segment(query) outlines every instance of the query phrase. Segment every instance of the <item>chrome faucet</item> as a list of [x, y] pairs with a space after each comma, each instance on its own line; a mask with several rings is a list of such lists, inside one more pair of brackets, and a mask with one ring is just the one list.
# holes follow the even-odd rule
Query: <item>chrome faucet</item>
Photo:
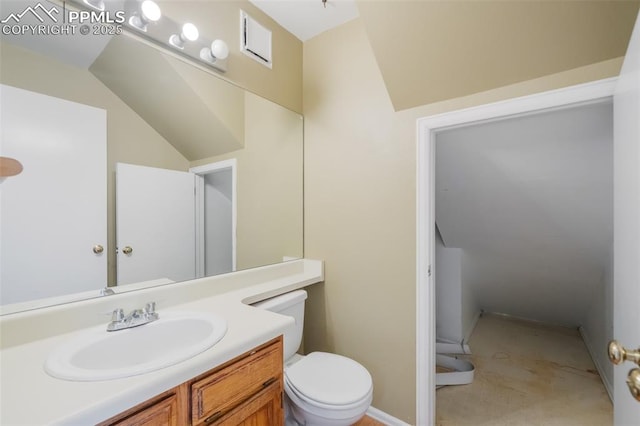
[[135, 309], [125, 317], [123, 309], [117, 309], [113, 311], [111, 321], [107, 327], [107, 331], [115, 331], [140, 326], [159, 319], [159, 314], [155, 312], [156, 304], [154, 301], [146, 304], [145, 309]]

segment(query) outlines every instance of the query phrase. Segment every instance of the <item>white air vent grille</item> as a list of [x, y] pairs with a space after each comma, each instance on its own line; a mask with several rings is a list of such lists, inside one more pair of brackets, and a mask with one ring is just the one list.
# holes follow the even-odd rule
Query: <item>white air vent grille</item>
[[255, 60], [270, 68], [272, 67], [272, 32], [259, 23], [245, 12], [240, 10], [241, 20], [241, 51]]

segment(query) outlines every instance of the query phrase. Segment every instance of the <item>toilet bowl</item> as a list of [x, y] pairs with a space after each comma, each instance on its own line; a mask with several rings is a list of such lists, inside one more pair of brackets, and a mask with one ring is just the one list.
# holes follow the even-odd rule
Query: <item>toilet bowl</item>
[[303, 290], [297, 290], [253, 305], [253, 306], [293, 317], [296, 324], [284, 332], [284, 356], [285, 360], [284, 381], [287, 419], [287, 425], [294, 424], [314, 426], [346, 426], [351, 425], [363, 417], [372, 402], [373, 388], [371, 375], [361, 364], [347, 357], [324, 352], [313, 352], [305, 356], [296, 354], [301, 342], [304, 316], [304, 302], [308, 294]]

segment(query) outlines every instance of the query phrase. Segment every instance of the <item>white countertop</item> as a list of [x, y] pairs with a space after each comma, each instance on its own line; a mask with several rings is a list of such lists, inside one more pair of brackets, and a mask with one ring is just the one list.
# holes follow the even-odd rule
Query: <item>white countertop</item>
[[[2, 348], [0, 352], [0, 424], [4, 426], [23, 425], [89, 425], [105, 420], [154, 396], [174, 387], [282, 334], [287, 327], [292, 327], [294, 319], [245, 305], [279, 294], [309, 285], [323, 280], [322, 261], [300, 260], [286, 263], [156, 288], [147, 289], [0, 317], [0, 330], [2, 334]], [[94, 325], [109, 321], [108, 313], [118, 307], [144, 307], [143, 301], [157, 301], [157, 312], [177, 310], [215, 313], [228, 321], [228, 330], [224, 337], [211, 348], [181, 363], [146, 374], [115, 380], [88, 382], [75, 382], [53, 378], [44, 371], [43, 366], [48, 355], [57, 346]]]

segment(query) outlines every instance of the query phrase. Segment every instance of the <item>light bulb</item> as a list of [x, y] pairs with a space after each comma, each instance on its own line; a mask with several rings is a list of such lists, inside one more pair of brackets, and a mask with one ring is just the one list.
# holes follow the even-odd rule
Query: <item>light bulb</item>
[[182, 28], [182, 32], [181, 36], [182, 36], [187, 40], [191, 41], [195, 41], [197, 40], [199, 36], [199, 32], [197, 28], [194, 24], [190, 23], [185, 23]]
[[162, 16], [160, 7], [152, 0], [144, 0], [141, 5], [141, 11], [144, 18], [148, 21], [154, 22], [159, 20]]
[[196, 41], [199, 36], [199, 32], [197, 28], [194, 24], [190, 23], [185, 23], [182, 28], [182, 31], [180, 35], [173, 34], [169, 39], [169, 43], [175, 47], [183, 49], [186, 41]]
[[217, 39], [212, 42], [211, 47], [211, 53], [215, 58], [223, 60], [227, 58], [229, 53], [229, 49], [226, 43], [223, 40]]
[[139, 30], [147, 32], [147, 25], [151, 22], [155, 22], [159, 20], [162, 15], [160, 7], [152, 0], [146, 0], [142, 2], [140, 9], [141, 9], [140, 14], [133, 15], [129, 20], [129, 24]]
[[200, 58], [205, 61], [211, 64], [215, 64], [217, 60], [223, 60], [228, 57], [229, 51], [227, 44], [222, 40], [217, 39], [213, 41], [210, 48], [206, 47], [202, 48], [200, 52]]

